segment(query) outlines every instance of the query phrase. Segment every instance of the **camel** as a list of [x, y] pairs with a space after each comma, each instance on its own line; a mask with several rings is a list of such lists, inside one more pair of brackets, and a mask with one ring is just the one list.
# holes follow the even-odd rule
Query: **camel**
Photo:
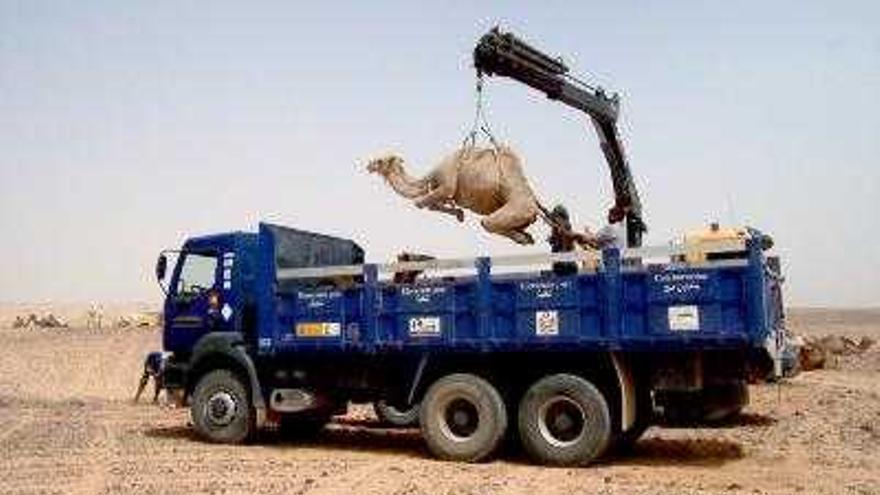
[[519, 157], [509, 147], [501, 146], [497, 148], [462, 148], [444, 158], [431, 172], [419, 179], [412, 177], [404, 170], [404, 159], [394, 154], [371, 160], [367, 167], [368, 172], [380, 174], [395, 192], [402, 196], [413, 200], [417, 208], [426, 208], [454, 216], [461, 222], [464, 218], [464, 208], [482, 216], [481, 225], [488, 232], [507, 237], [520, 245], [534, 244], [534, 238], [526, 230], [543, 211], [524, 175]]

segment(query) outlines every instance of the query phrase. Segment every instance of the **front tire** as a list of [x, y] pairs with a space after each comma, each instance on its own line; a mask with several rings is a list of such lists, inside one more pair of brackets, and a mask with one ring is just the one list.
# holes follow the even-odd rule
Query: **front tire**
[[205, 440], [215, 443], [238, 444], [250, 438], [256, 430], [254, 409], [250, 402], [250, 395], [246, 386], [236, 374], [228, 370], [214, 370], [202, 376], [196, 386], [192, 397], [191, 416], [194, 427], [199, 436]]
[[587, 464], [599, 458], [606, 450], [611, 439], [612, 425], [608, 405], [602, 393], [588, 381], [578, 376], [567, 374], [556, 374], [541, 379], [531, 386], [520, 402], [518, 417], [520, 438], [527, 453], [535, 460], [544, 464], [564, 466]]
[[495, 452], [503, 439], [507, 428], [507, 414], [505, 404], [499, 392], [487, 381], [475, 375], [469, 374], [452, 374], [437, 380], [428, 390], [420, 406], [420, 422], [422, 434], [429, 448], [434, 455], [441, 459], [470, 462], [477, 462], [485, 459]]

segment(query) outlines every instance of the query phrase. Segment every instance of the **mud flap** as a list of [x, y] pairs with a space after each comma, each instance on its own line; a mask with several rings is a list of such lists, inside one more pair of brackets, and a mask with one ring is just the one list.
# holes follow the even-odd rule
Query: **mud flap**
[[621, 400], [620, 408], [621, 412], [621, 420], [620, 431], [628, 431], [635, 424], [637, 408], [637, 394], [635, 382], [631, 369], [625, 357], [616, 352], [612, 352], [611, 356], [618, 382]]

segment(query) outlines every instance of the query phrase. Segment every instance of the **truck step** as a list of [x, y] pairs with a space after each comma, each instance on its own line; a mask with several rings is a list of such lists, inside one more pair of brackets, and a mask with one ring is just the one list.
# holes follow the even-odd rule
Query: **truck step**
[[274, 389], [270, 396], [270, 407], [275, 411], [287, 413], [291, 413], [303, 411], [315, 408], [317, 404], [317, 400], [314, 394], [304, 389], [292, 388], [294, 389]]

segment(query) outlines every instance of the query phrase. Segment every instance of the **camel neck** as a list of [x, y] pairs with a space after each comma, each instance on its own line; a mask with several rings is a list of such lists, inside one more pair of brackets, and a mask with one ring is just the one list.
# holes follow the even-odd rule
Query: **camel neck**
[[399, 194], [405, 197], [412, 198], [424, 195], [428, 192], [425, 181], [421, 179], [416, 179], [410, 176], [404, 171], [401, 166], [390, 171], [385, 175], [385, 179], [394, 190]]

